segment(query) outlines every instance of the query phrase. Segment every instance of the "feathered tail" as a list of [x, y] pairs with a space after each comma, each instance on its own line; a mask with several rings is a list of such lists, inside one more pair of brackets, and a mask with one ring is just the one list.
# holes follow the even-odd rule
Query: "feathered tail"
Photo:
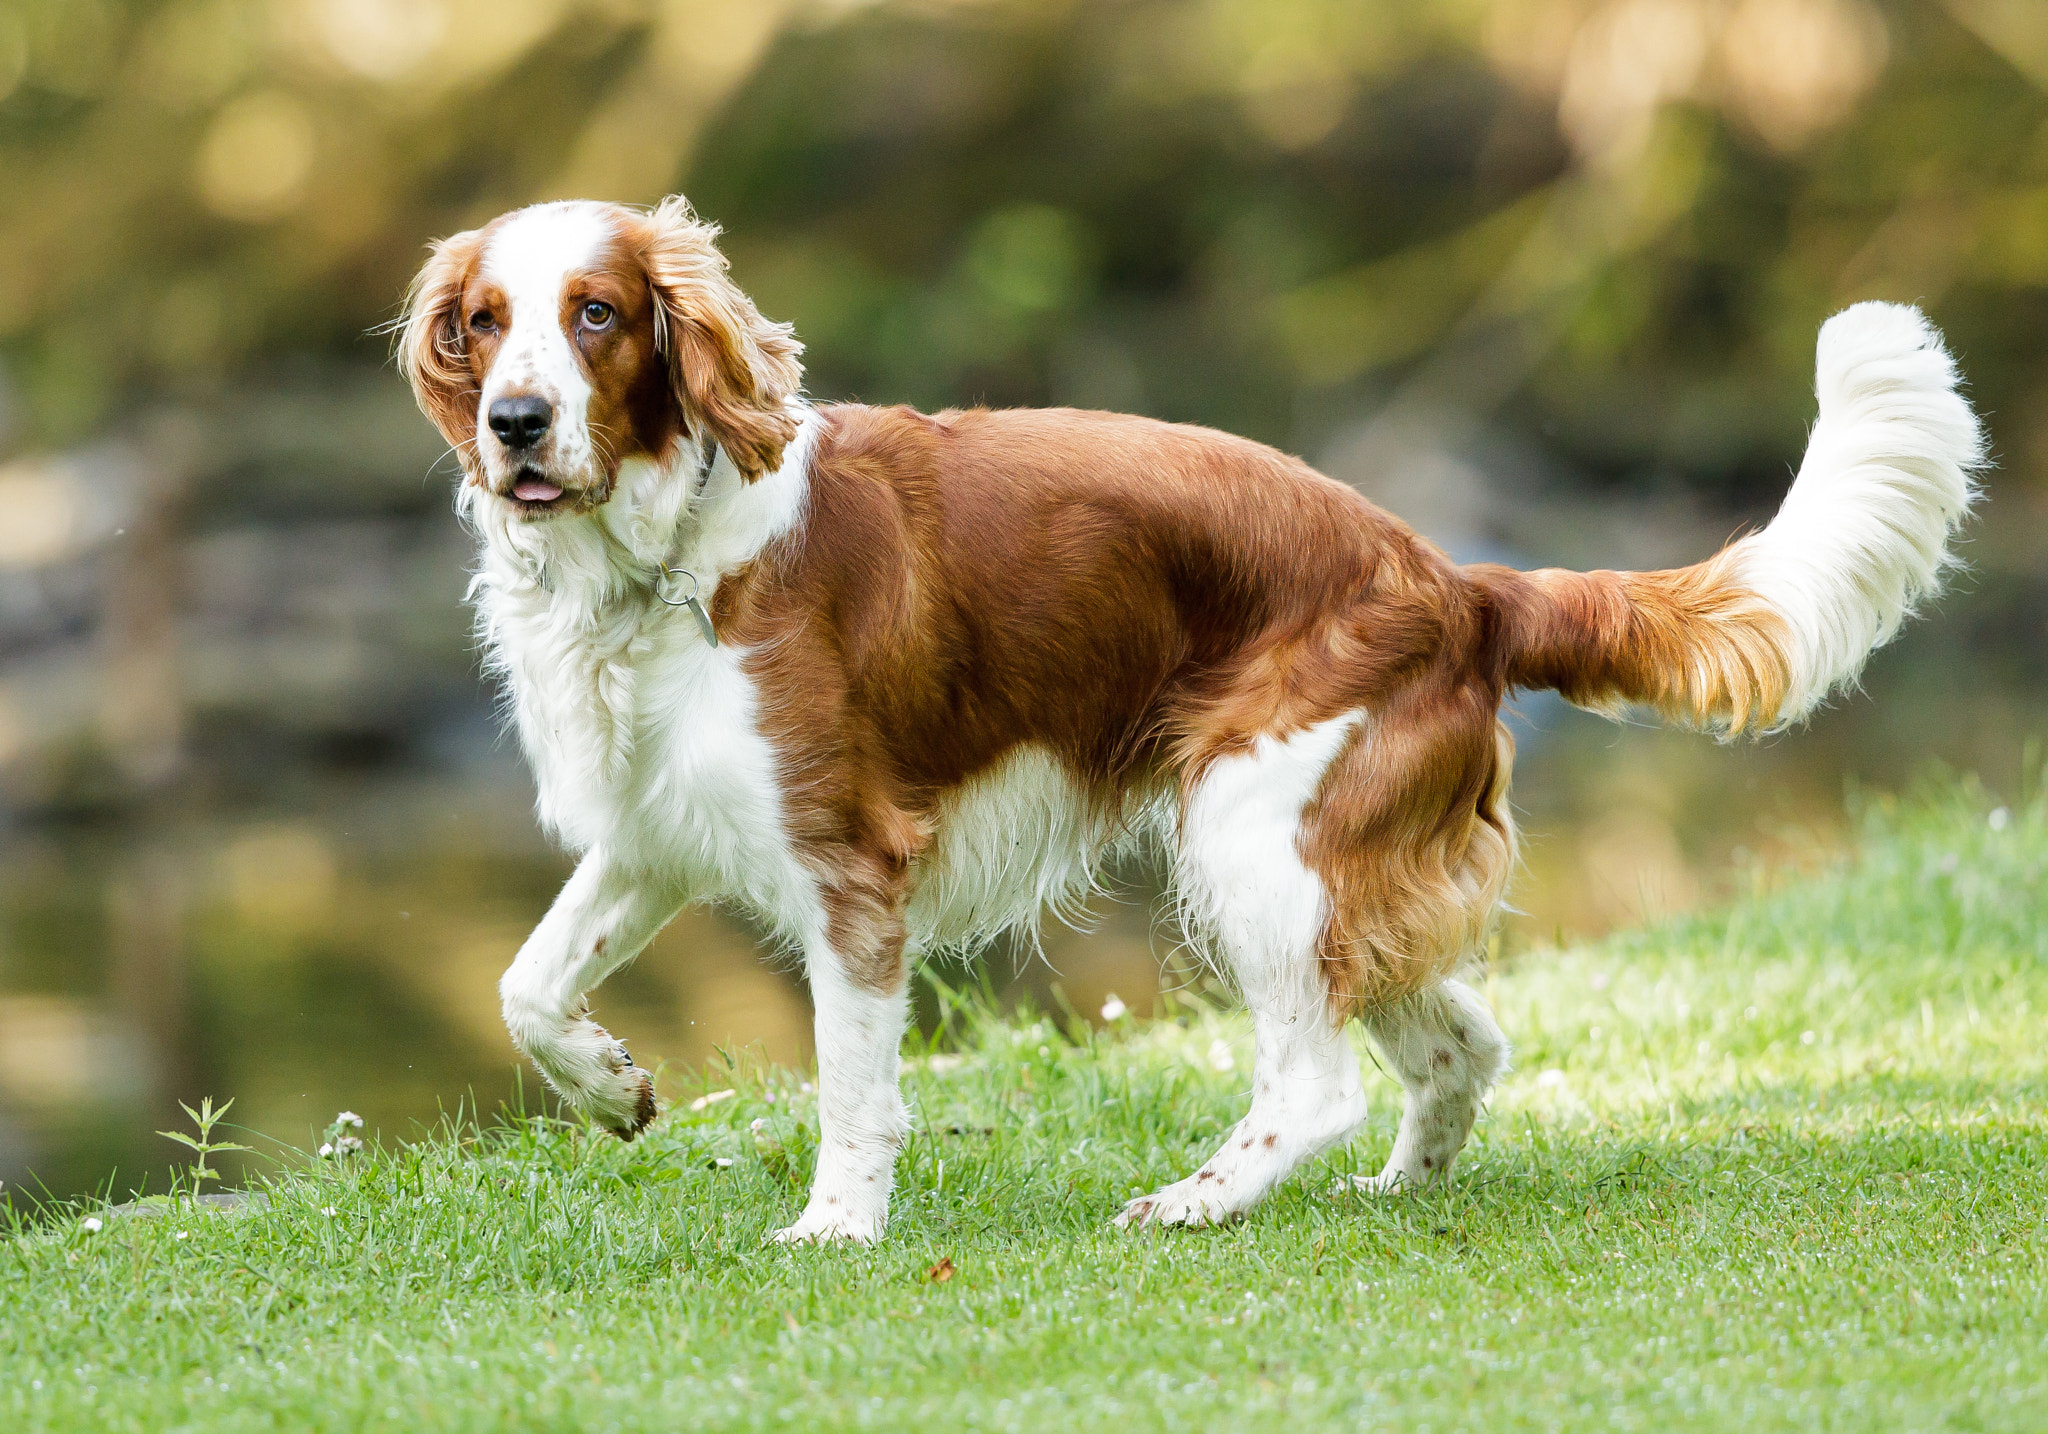
[[1835, 690], [1853, 684], [1870, 652], [1890, 639], [1919, 603], [1935, 593], [1952, 559], [1946, 545], [1977, 496], [1973, 474], [1985, 461], [1980, 422], [1957, 391], [1958, 373], [1937, 332], [1915, 308], [1868, 301], [1833, 316], [1820, 331], [1817, 360], [1819, 415], [1793, 487], [1771, 524], [1694, 567], [1649, 573], [1538, 571], [1523, 573], [1487, 564], [1466, 569], [1494, 615], [1495, 651], [1509, 685], [1556, 689], [1574, 703], [1604, 711], [1639, 702], [1674, 718], [1738, 730], [1787, 725], [1806, 716]]

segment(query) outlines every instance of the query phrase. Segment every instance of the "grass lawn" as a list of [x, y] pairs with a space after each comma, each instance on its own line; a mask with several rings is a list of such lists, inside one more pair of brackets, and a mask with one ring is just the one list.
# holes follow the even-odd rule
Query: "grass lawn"
[[[1958, 786], [1906, 805], [1873, 804], [1856, 860], [1701, 917], [1511, 964], [1488, 982], [1518, 1059], [1446, 1193], [1377, 1201], [1328, 1194], [1336, 1173], [1378, 1169], [1398, 1117], [1398, 1087], [1374, 1074], [1375, 1120], [1356, 1142], [1233, 1228], [1126, 1236], [1107, 1227], [1124, 1198], [1190, 1171], [1241, 1111], [1250, 1054], [1239, 1016], [1203, 1010], [1099, 1032], [962, 1014], [951, 1054], [910, 1063], [915, 1119], [887, 1241], [875, 1250], [773, 1248], [763, 1237], [800, 1208], [813, 1110], [794, 1072], [710, 1071], [634, 1146], [541, 1119], [506, 1122], [280, 1172], [263, 1213], [112, 1221], [90, 1234], [75, 1210], [0, 1237], [0, 1429], [971, 1428], [1063, 1429], [2048, 1429], [2048, 805], [2005, 814]], [[693, 1111], [688, 1096], [734, 1091]]]

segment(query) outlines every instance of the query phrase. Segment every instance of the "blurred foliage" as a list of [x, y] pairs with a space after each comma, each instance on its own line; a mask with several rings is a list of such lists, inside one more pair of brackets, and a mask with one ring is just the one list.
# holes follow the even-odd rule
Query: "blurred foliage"
[[1920, 300], [1951, 333], [2013, 474], [2031, 482], [2048, 450], [2048, 358], [2048, 6], [2032, 0], [919, 0], [873, 4], [776, 0], [4, 0], [0, 29], [0, 446], [70, 443], [156, 401], [200, 402], [301, 371], [383, 362], [372, 327], [390, 316], [425, 241], [523, 202], [575, 194], [645, 203], [680, 187], [726, 229], [739, 280], [808, 341], [813, 393], [922, 404], [1075, 402], [1209, 422], [1308, 451], [1350, 414], [1417, 399], [1485, 414], [1536, 435], [1578, 472], [1625, 482], [1664, 472], [1735, 502], [1774, 492], [1808, 417], [1812, 332], [1826, 312], [1862, 296]]
[[[2026, 495], [2048, 457], [2048, 0], [20, 0], [0, 1], [0, 837], [0, 1179], [32, 1169], [70, 1190], [160, 1150], [173, 1099], [232, 1093], [258, 1129], [297, 1135], [343, 1103], [395, 1128], [453, 1091], [503, 1089], [508, 1058], [491, 981], [561, 875], [520, 814], [530, 796], [507, 748], [493, 757], [458, 613], [463, 545], [429, 474], [437, 450], [376, 337], [432, 239], [535, 200], [584, 195], [647, 204], [679, 188], [724, 227], [739, 281], [807, 340], [812, 393], [921, 404], [1070, 402], [1211, 423], [1312, 455], [1425, 525], [1530, 560], [1685, 561], [1729, 526], [1702, 514], [1774, 501], [1809, 420], [1813, 331], [1827, 312], [1864, 296], [1922, 301], [1958, 350], [2005, 464], [1970, 556], [1983, 585], [1872, 668], [1877, 701], [1825, 716], [1801, 744], [1742, 749], [1535, 718], [1520, 790], [1532, 820], [1574, 835], [1530, 844], [1526, 931], [1596, 928], [1695, 900], [1730, 850], [1778, 861], [1851, 770], [1895, 781], [1930, 752], [2004, 774], [2041, 711], [2045, 553]], [[716, 1042], [802, 1051], [795, 987], [740, 960], [749, 932], [686, 918], [608, 997], [649, 1049], [696, 1061]], [[1143, 998], [1158, 978], [1144, 905], [1129, 920], [1058, 951], [1070, 996]]]

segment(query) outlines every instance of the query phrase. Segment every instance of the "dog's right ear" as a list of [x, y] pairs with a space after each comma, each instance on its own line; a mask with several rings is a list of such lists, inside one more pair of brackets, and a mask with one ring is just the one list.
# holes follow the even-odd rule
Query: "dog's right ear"
[[396, 358], [422, 412], [433, 421], [467, 466], [475, 436], [480, 391], [469, 365], [461, 308], [464, 291], [475, 269], [482, 247], [482, 230], [468, 230], [432, 244], [428, 260], [411, 284], [399, 325]]

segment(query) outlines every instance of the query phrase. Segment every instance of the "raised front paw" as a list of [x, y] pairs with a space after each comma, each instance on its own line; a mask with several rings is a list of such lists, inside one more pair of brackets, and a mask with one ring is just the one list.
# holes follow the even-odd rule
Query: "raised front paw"
[[1114, 1223], [1118, 1228], [1137, 1229], [1152, 1225], [1198, 1227], [1225, 1223], [1241, 1212], [1231, 1206], [1222, 1181], [1205, 1171], [1154, 1192], [1129, 1201]]
[[647, 1072], [637, 1067], [630, 1067], [616, 1074], [619, 1088], [614, 1099], [592, 1108], [593, 1118], [622, 1140], [629, 1142], [652, 1123], [658, 1113], [653, 1081]]
[[654, 1120], [658, 1112], [652, 1076], [634, 1064], [624, 1045], [599, 1027], [591, 1026], [587, 1035], [594, 1060], [580, 1072], [581, 1080], [556, 1082], [564, 1098], [598, 1124], [625, 1141], [631, 1141]]

